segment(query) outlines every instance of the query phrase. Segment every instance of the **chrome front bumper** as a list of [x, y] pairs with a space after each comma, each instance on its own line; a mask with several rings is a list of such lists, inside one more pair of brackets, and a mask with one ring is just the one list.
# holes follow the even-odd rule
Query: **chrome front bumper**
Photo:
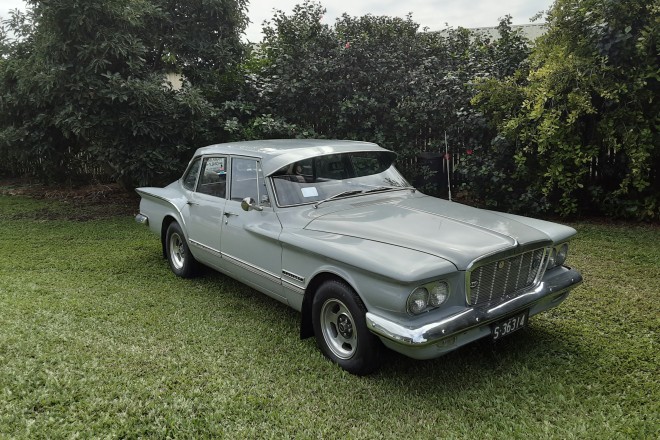
[[[428, 358], [435, 357], [481, 337], [491, 334], [489, 324], [529, 308], [529, 316], [559, 305], [566, 297], [569, 291], [582, 283], [582, 276], [576, 271], [562, 266], [547, 274], [541, 283], [534, 289], [491, 307], [469, 308], [441, 320], [418, 327], [406, 326], [369, 312], [366, 313], [366, 324], [372, 332], [381, 337], [387, 346], [406, 355], [417, 358]], [[434, 352], [418, 353], [411, 349], [422, 349], [435, 344], [440, 348]]]

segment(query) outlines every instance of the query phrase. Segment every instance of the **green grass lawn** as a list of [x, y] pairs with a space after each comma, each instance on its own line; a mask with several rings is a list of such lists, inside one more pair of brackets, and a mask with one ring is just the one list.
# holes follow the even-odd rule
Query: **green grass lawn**
[[0, 196], [0, 438], [134, 438], [138, 437], [315, 438], [578, 438], [660, 438], [660, 228], [649, 226], [580, 223], [568, 261], [582, 272], [585, 282], [558, 308], [533, 318], [528, 328], [496, 344], [483, 340], [433, 361], [416, 361], [391, 353], [379, 373], [361, 379], [346, 373], [323, 358], [312, 339], [299, 341], [299, 313], [237, 282], [211, 271], [193, 280], [177, 279], [161, 257], [159, 240], [127, 215], [79, 221], [66, 220], [72, 210], [87, 208], [14, 196]]

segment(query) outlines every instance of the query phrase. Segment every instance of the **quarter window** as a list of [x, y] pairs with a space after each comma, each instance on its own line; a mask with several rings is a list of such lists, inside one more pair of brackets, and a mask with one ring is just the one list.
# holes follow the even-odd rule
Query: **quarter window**
[[198, 157], [193, 161], [183, 179], [183, 185], [187, 190], [194, 191], [196, 183], [200, 168], [201, 158]]

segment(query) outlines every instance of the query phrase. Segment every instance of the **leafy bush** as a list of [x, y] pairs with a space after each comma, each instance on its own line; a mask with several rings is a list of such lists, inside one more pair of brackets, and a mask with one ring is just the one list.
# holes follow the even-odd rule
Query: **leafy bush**
[[[316, 136], [374, 141], [399, 153], [399, 165], [410, 180], [414, 180], [424, 171], [416, 161], [421, 152], [445, 150], [445, 139], [450, 139], [452, 151], [463, 151], [488, 142], [493, 134], [482, 115], [469, 104], [474, 92], [472, 84], [475, 78], [506, 75], [526, 59], [528, 48], [526, 42], [510, 31], [510, 16], [503, 20], [503, 30], [509, 32], [498, 42], [491, 42], [465, 29], [450, 30], [444, 33], [421, 31], [411, 17], [401, 18], [371, 16], [353, 17], [344, 14], [332, 27], [319, 22], [325, 11], [318, 3], [306, 2], [295, 7], [291, 16], [279, 11], [264, 28], [264, 42], [253, 51], [245, 66], [246, 86], [240, 97], [244, 108], [250, 103], [250, 113], [242, 124], [251, 125], [250, 118], [276, 115], [282, 122], [290, 125], [297, 136], [312, 132]], [[429, 190], [439, 191], [437, 185]]]
[[658, 136], [658, 70], [657, 44], [660, 5], [639, 0], [616, 1], [574, 0], [557, 0], [549, 13], [548, 33], [540, 39], [530, 58], [530, 70], [502, 80], [483, 81], [474, 103], [483, 110], [509, 144], [511, 183], [521, 184], [531, 194], [557, 208], [560, 214], [595, 213], [644, 219], [660, 219], [660, 178], [660, 140]]
[[[423, 31], [411, 18], [343, 15], [331, 26], [320, 23], [325, 9], [310, 0], [295, 7], [290, 15], [279, 10], [264, 27], [264, 40], [257, 46], [243, 47], [238, 38], [246, 23], [246, 1], [192, 0], [184, 4], [162, 0], [29, 1], [29, 13], [12, 15], [0, 32], [0, 173], [35, 175], [46, 181], [74, 181], [109, 175], [129, 186], [163, 182], [177, 174], [195, 147], [228, 140], [303, 137], [344, 138], [376, 142], [400, 154], [398, 165], [411, 182], [422, 182], [425, 192], [440, 193], [444, 183], [437, 169], [420, 159], [420, 154], [452, 152], [453, 180], [471, 203], [529, 214], [549, 213], [567, 215], [590, 213], [647, 219], [660, 219], [660, 140], [658, 136], [658, 3], [639, 0], [557, 0], [549, 12], [547, 34], [532, 44], [512, 29], [510, 16], [500, 21], [497, 40], [462, 28], [436, 32]], [[186, 79], [181, 92], [163, 86], [165, 72], [181, 72]]]
[[[160, 182], [181, 169], [184, 156], [201, 144], [222, 140], [222, 117], [218, 104], [232, 96], [233, 66], [241, 54], [240, 34], [246, 23], [244, 1], [196, 0], [181, 4], [158, 0], [133, 1], [125, 0], [58, 0], [47, 2], [31, 1], [27, 14], [17, 14], [4, 24], [20, 38], [11, 40], [3, 33], [0, 58], [0, 150], [4, 171], [13, 174], [32, 174], [46, 181], [74, 181], [92, 176], [110, 176], [130, 186]], [[175, 91], [164, 84], [165, 72], [182, 72], [187, 80], [180, 91]]]

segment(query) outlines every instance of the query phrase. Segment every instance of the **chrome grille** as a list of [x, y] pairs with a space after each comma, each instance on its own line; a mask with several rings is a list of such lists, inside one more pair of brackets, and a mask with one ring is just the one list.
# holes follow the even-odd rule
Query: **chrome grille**
[[468, 297], [470, 305], [480, 305], [499, 301], [513, 296], [520, 291], [533, 285], [544, 265], [544, 249], [541, 248], [512, 257], [489, 263], [478, 267], [469, 273], [468, 286]]

